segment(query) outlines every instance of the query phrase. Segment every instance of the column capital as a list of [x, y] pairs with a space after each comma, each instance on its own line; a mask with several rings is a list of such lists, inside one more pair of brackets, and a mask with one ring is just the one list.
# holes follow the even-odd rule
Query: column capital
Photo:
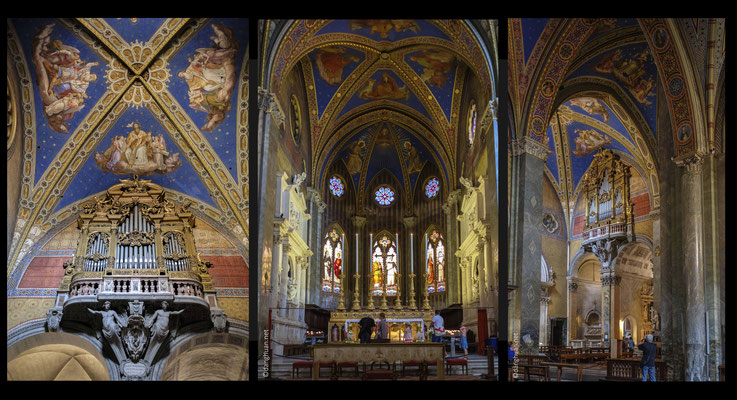
[[511, 154], [514, 157], [527, 153], [545, 162], [547, 158], [552, 152], [549, 147], [528, 137], [523, 137], [517, 140], [512, 140], [510, 144]]
[[683, 167], [687, 174], [697, 174], [701, 173], [704, 159], [702, 155], [698, 153], [693, 153], [695, 154], [682, 158], [673, 160], [675, 164], [679, 167]]
[[356, 215], [350, 218], [355, 228], [360, 229], [364, 226], [367, 220], [367, 218], [362, 216]]
[[258, 89], [258, 99], [257, 103], [260, 110], [270, 114], [276, 123], [280, 128], [284, 128], [285, 119], [285, 115], [282, 108], [279, 103], [276, 94], [270, 92], [260, 87]]
[[601, 279], [602, 286], [618, 286], [621, 281], [621, 276], [618, 276], [613, 273], [602, 274]]
[[612, 238], [610, 239], [600, 239], [584, 245], [584, 249], [593, 253], [599, 260], [602, 266], [602, 269], [606, 270], [612, 267], [612, 263], [618, 252], [618, 248], [620, 244], [621, 238]]
[[403, 220], [402, 220], [405, 226], [408, 230], [412, 230], [414, 227], [416, 223], [417, 219], [417, 217], [413, 216], [407, 216], [409, 217], [404, 217]]
[[312, 201], [316, 204], [318, 208], [318, 212], [322, 212], [326, 209], [327, 205], [321, 198], [319, 191], [315, 187], [307, 186], [305, 190], [307, 195], [308, 200]]

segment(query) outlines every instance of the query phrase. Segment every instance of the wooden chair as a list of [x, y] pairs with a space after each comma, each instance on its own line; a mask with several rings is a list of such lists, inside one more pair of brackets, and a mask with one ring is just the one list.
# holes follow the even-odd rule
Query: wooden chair
[[301, 369], [307, 369], [311, 371], [313, 365], [313, 361], [297, 361], [299, 362], [294, 362], [292, 365], [292, 378], [295, 378], [295, 372], [297, 376], [298, 376], [300, 368]]
[[467, 375], [468, 373], [468, 360], [461, 358], [456, 359], [446, 359], [445, 362], [446, 374], [451, 375], [453, 366], [460, 366], [462, 374]]
[[406, 377], [406, 368], [409, 367], [417, 367], [419, 375], [421, 372], [421, 362], [417, 360], [408, 360], [406, 361], [402, 361], [402, 377]]
[[358, 362], [341, 362], [337, 364], [337, 366], [338, 376], [342, 377], [342, 372], [344, 368], [347, 369], [354, 369], [355, 373], [355, 377], [359, 377], [359, 371]]
[[[372, 362], [370, 365], [370, 370], [367, 370], [364, 363], [364, 369], [363, 380], [396, 380], [395, 367], [387, 361], [383, 361], [379, 362]], [[381, 367], [386, 364], [387, 369], [379, 368], [374, 371], [374, 365], [378, 364], [380, 368]]]

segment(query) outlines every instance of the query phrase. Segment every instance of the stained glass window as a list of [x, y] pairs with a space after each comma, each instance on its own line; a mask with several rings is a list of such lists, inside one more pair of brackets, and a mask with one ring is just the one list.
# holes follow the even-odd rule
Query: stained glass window
[[397, 296], [397, 283], [398, 265], [397, 248], [392, 236], [387, 235], [379, 235], [379, 239], [374, 242], [372, 256], [372, 294], [376, 296], [383, 296], [386, 290], [386, 296]]
[[337, 197], [341, 197], [344, 192], [344, 187], [343, 183], [340, 178], [336, 177], [338, 176], [333, 176], [329, 181], [330, 191], [331, 189], [332, 194], [336, 196]]
[[390, 205], [395, 199], [395, 192], [388, 187], [380, 187], [375, 193], [375, 198], [377, 202], [381, 205], [386, 206]]
[[427, 183], [425, 187], [425, 193], [428, 198], [432, 198], [438, 193], [439, 189], [439, 182], [437, 178], [431, 178]]
[[476, 130], [477, 118], [476, 104], [473, 102], [469, 111], [468, 122], [467, 121], [468, 127], [468, 132], [469, 144], [473, 145]]
[[326, 292], [340, 293], [340, 286], [342, 275], [343, 247], [343, 242], [342, 237], [334, 227], [328, 233], [325, 238], [325, 243], [323, 249], [323, 271], [322, 290]]
[[445, 273], [445, 249], [443, 235], [434, 229], [428, 234], [426, 234], [426, 259], [427, 289], [428, 293], [444, 292], [446, 290]]

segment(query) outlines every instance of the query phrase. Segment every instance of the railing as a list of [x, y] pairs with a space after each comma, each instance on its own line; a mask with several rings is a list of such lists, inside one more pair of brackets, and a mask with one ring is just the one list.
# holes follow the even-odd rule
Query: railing
[[173, 293], [178, 296], [193, 296], [197, 297], [204, 298], [204, 293], [203, 293], [201, 285], [195, 283], [189, 282], [175, 282], [171, 284]]
[[[614, 359], [607, 359], [607, 373], [606, 380], [636, 380], [638, 381], [642, 379], [642, 368], [640, 365], [640, 360], [634, 359], [624, 359], [620, 358]], [[667, 366], [665, 362], [656, 360], [655, 363], [655, 373], [657, 381], [667, 381]]]
[[99, 292], [100, 286], [98, 281], [93, 282], [85, 281], [73, 283], [70, 287], [69, 297], [84, 296], [96, 296]]
[[626, 234], [629, 230], [627, 222], [617, 222], [598, 227], [592, 228], [583, 232], [582, 237], [584, 241], [596, 238], [601, 236], [619, 234]]

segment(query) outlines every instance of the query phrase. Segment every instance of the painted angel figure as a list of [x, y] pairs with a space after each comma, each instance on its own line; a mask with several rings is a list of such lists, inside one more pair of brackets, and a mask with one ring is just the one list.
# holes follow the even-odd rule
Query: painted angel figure
[[80, 59], [80, 52], [77, 48], [64, 44], [59, 40], [50, 40], [55, 24], [51, 23], [39, 29], [38, 33], [32, 38], [32, 60], [35, 67], [36, 79], [43, 105], [44, 112], [52, 129], [61, 133], [69, 133], [68, 120], [84, 107], [84, 102], [87, 97], [86, 92], [91, 82], [95, 82], [98, 78], [96, 74], [92, 73], [92, 68], [100, 64], [96, 62], [86, 62]]
[[213, 41], [213, 47], [196, 49], [196, 55], [187, 59], [190, 63], [186, 70], [179, 72], [178, 76], [186, 81], [189, 88], [188, 94], [191, 108], [200, 111], [208, 112], [207, 123], [202, 127], [202, 131], [211, 131], [225, 119], [225, 115], [230, 109], [230, 102], [236, 82], [235, 61], [238, 44], [235, 40], [231, 29], [221, 24], [215, 23], [211, 25], [215, 34], [209, 38]]

